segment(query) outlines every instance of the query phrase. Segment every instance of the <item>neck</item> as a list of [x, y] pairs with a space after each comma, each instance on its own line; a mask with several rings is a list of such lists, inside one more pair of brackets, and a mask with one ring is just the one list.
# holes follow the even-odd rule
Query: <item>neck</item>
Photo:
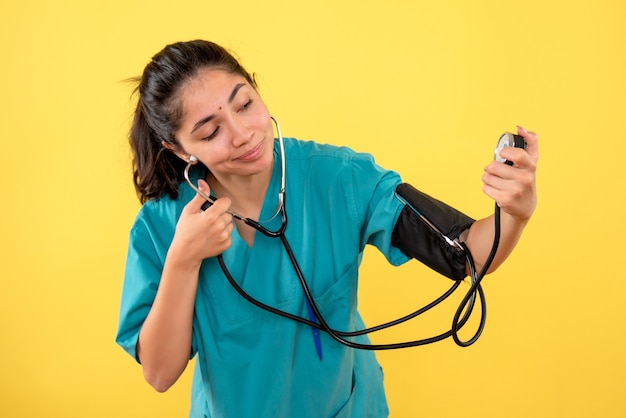
[[273, 171], [273, 166], [261, 173], [247, 176], [231, 176], [217, 177], [210, 171], [207, 177], [207, 181], [213, 193], [217, 197], [228, 197], [232, 201], [231, 210], [251, 219], [258, 219], [262, 208], [269, 185]]

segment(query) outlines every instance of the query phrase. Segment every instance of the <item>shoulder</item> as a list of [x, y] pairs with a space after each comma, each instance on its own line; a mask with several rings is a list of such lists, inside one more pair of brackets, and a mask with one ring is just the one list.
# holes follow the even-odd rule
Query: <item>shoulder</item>
[[326, 178], [339, 175], [352, 177], [358, 173], [360, 175], [377, 177], [386, 170], [376, 164], [374, 157], [370, 153], [358, 152], [348, 147], [322, 143], [309, 140], [300, 140], [292, 138], [285, 138], [285, 145], [286, 163], [292, 173], [297, 172], [307, 175], [321, 174]]
[[354, 179], [366, 180], [374, 182], [389, 176], [399, 178], [398, 174], [377, 164], [373, 155], [365, 152], [358, 152], [348, 147], [322, 143], [309, 140], [301, 140], [293, 138], [284, 138], [286, 160], [291, 172], [298, 171], [308, 175], [320, 172], [327, 178], [341, 173]]
[[304, 188], [310, 192], [315, 193], [317, 200], [325, 196], [330, 200], [345, 199], [345, 205], [357, 211], [371, 203], [372, 199], [380, 199], [386, 197], [393, 197], [397, 185], [401, 183], [401, 176], [394, 171], [383, 168], [376, 163], [374, 158], [370, 153], [357, 152], [348, 147], [325, 144], [313, 141], [305, 141], [289, 138], [285, 142], [285, 148], [287, 171], [286, 177], [288, 182], [296, 188]]
[[[174, 220], [178, 219], [180, 213], [184, 207], [195, 195], [195, 191], [183, 180], [178, 183], [178, 196], [173, 199], [167, 195], [155, 199], [151, 199], [143, 204], [139, 212], [138, 216], [145, 217], [166, 217], [171, 220], [172, 213], [176, 215]], [[202, 166], [193, 166], [189, 173], [190, 180], [197, 184], [198, 180], [206, 177], [206, 169]]]
[[133, 226], [133, 230], [142, 229], [142, 230], [161, 229], [173, 229], [185, 205], [193, 196], [193, 192], [185, 182], [179, 185], [179, 194], [177, 198], [173, 199], [166, 195], [159, 198], [149, 200], [142, 205], [136, 216]]
[[285, 138], [284, 141], [286, 154], [288, 159], [327, 159], [350, 160], [357, 159], [361, 159], [373, 161], [374, 159], [372, 155], [368, 153], [357, 152], [348, 147], [329, 144], [318, 142], [311, 140], [302, 140], [294, 138]]

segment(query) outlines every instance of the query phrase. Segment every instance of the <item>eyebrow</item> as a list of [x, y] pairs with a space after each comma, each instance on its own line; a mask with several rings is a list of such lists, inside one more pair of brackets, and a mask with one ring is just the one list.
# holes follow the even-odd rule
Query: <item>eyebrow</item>
[[[203, 118], [197, 122], [196, 123], [190, 133], [192, 134], [203, 125], [215, 118], [214, 114]], [[233, 89], [228, 99], [228, 103], [231, 104], [240, 89], [246, 85], [245, 83], [238, 83]]]

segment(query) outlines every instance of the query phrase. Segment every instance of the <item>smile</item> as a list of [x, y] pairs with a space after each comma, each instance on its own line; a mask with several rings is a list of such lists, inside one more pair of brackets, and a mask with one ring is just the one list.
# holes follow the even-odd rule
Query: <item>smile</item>
[[263, 149], [263, 142], [261, 141], [258, 145], [248, 152], [237, 158], [236, 159], [238, 160], [249, 161], [257, 159], [260, 155]]

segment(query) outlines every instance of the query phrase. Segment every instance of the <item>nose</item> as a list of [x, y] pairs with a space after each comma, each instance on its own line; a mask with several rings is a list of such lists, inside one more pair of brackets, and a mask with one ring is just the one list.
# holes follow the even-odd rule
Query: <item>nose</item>
[[248, 126], [245, 122], [237, 118], [233, 118], [232, 125], [232, 142], [233, 146], [237, 148], [243, 146], [252, 139], [254, 132], [252, 128]]

